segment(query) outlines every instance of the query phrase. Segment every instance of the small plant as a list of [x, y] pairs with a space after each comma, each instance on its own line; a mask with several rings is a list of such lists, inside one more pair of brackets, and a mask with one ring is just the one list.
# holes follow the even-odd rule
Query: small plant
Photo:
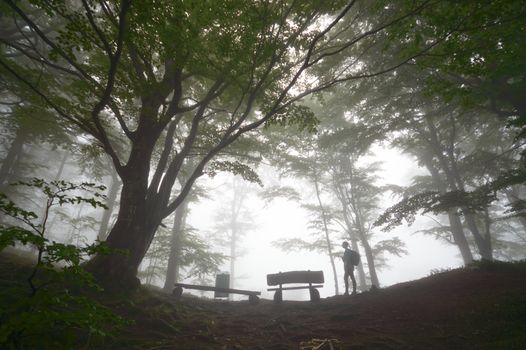
[[91, 255], [110, 253], [109, 248], [104, 244], [99, 242], [81, 247], [51, 241], [46, 238], [46, 226], [51, 208], [57, 206], [86, 203], [96, 207], [105, 207], [102, 202], [104, 195], [100, 193], [106, 187], [88, 183], [75, 184], [63, 181], [48, 182], [36, 178], [29, 182], [18, 182], [13, 185], [26, 186], [41, 191], [46, 199], [43, 217], [40, 221], [34, 212], [22, 209], [0, 192], [0, 211], [17, 220], [19, 225], [0, 225], [0, 251], [9, 246], [28, 245], [36, 249], [37, 254], [36, 261], [29, 271], [25, 282], [0, 290], [0, 300], [3, 306], [0, 310], [0, 348], [17, 349], [71, 349], [79, 340], [79, 335], [84, 335], [88, 339], [105, 336], [111, 333], [111, 325], [121, 325], [125, 321], [92, 299], [80, 294], [88, 290], [101, 291], [91, 275], [81, 267], [81, 263]]

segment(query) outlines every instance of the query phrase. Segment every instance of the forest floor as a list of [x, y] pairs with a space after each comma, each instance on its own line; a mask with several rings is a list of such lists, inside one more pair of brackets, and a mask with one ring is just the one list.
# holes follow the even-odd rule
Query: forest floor
[[143, 287], [135, 294], [106, 297], [102, 301], [115, 312], [133, 321], [112, 339], [96, 346], [100, 349], [308, 349], [458, 349], [517, 350], [526, 348], [526, 263], [478, 263], [470, 267], [438, 273], [421, 279], [351, 296], [333, 296], [314, 303], [307, 301], [287, 301], [277, 304], [270, 300], [262, 300], [257, 304], [251, 304], [247, 301], [227, 301], [184, 296], [179, 301], [155, 288]]

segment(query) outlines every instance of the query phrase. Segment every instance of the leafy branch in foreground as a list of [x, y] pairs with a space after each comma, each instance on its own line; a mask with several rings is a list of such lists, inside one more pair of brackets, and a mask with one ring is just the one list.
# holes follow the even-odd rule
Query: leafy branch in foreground
[[8, 288], [3, 288], [0, 292], [0, 299], [5, 306], [0, 312], [0, 346], [15, 349], [35, 348], [44, 349], [70, 349], [74, 344], [78, 344], [80, 334], [92, 338], [109, 336], [112, 330], [111, 325], [120, 325], [124, 323], [123, 319], [115, 315], [108, 309], [92, 299], [81, 294], [87, 289], [101, 291], [91, 275], [81, 267], [82, 261], [95, 254], [107, 254], [111, 251], [105, 244], [98, 242], [82, 247], [51, 241], [46, 237], [46, 226], [50, 211], [53, 206], [71, 204], [88, 203], [96, 208], [105, 206], [100, 200], [105, 196], [99, 192], [106, 188], [90, 183], [75, 184], [63, 181], [48, 182], [36, 178], [29, 182], [19, 182], [13, 185], [26, 186], [38, 190], [44, 194], [46, 202], [42, 221], [34, 212], [20, 208], [6, 196], [0, 193], [0, 211], [17, 220], [21, 226], [13, 226], [0, 225], [0, 252], [8, 246], [25, 245], [35, 248], [37, 254], [36, 261], [29, 271], [25, 283], [21, 281]]

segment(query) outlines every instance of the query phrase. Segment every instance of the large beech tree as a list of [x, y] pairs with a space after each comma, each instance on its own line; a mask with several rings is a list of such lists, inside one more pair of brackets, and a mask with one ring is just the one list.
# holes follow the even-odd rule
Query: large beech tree
[[[255, 175], [248, 166], [221, 156], [223, 149], [265, 123], [312, 123], [312, 115], [297, 103], [305, 96], [343, 81], [377, 75], [395, 68], [412, 58], [408, 56], [382, 65], [369, 66], [361, 57], [376, 44], [375, 38], [394, 23], [401, 23], [431, 2], [414, 0], [414, 6], [402, 13], [394, 8], [371, 7], [370, 1], [302, 1], [286, 0], [264, 1], [229, 0], [219, 1], [167, 0], [122, 0], [118, 1], [70, 0], [4, 0], [1, 10], [9, 12], [7, 18], [15, 19], [21, 34], [14, 39], [1, 38], [0, 69], [11, 77], [43, 107], [78, 130], [80, 136], [110, 156], [122, 184], [118, 217], [107, 238], [109, 245], [129, 253], [95, 257], [87, 266], [102, 280], [123, 286], [137, 285], [136, 273], [158, 227], [182, 202], [196, 180], [204, 174], [227, 170], [254, 179]], [[175, 186], [182, 168], [191, 160], [194, 165], [182, 186]], [[329, 58], [335, 65], [323, 76], [314, 77], [318, 67]]]

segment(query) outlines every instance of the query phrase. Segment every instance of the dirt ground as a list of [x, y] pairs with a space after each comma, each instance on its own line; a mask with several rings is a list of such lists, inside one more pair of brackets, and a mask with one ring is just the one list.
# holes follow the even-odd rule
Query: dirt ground
[[121, 313], [137, 321], [114, 343], [107, 348], [167, 349], [405, 349], [526, 349], [526, 269], [523, 264], [510, 265], [499, 264], [448, 271], [418, 280], [352, 296], [338, 296], [327, 298], [315, 303], [307, 301], [285, 301], [279, 305], [270, 300], [262, 300], [256, 305], [243, 301], [233, 302], [185, 297], [178, 301], [166, 295], [151, 290], [140, 302], [126, 308], [118, 307]]

